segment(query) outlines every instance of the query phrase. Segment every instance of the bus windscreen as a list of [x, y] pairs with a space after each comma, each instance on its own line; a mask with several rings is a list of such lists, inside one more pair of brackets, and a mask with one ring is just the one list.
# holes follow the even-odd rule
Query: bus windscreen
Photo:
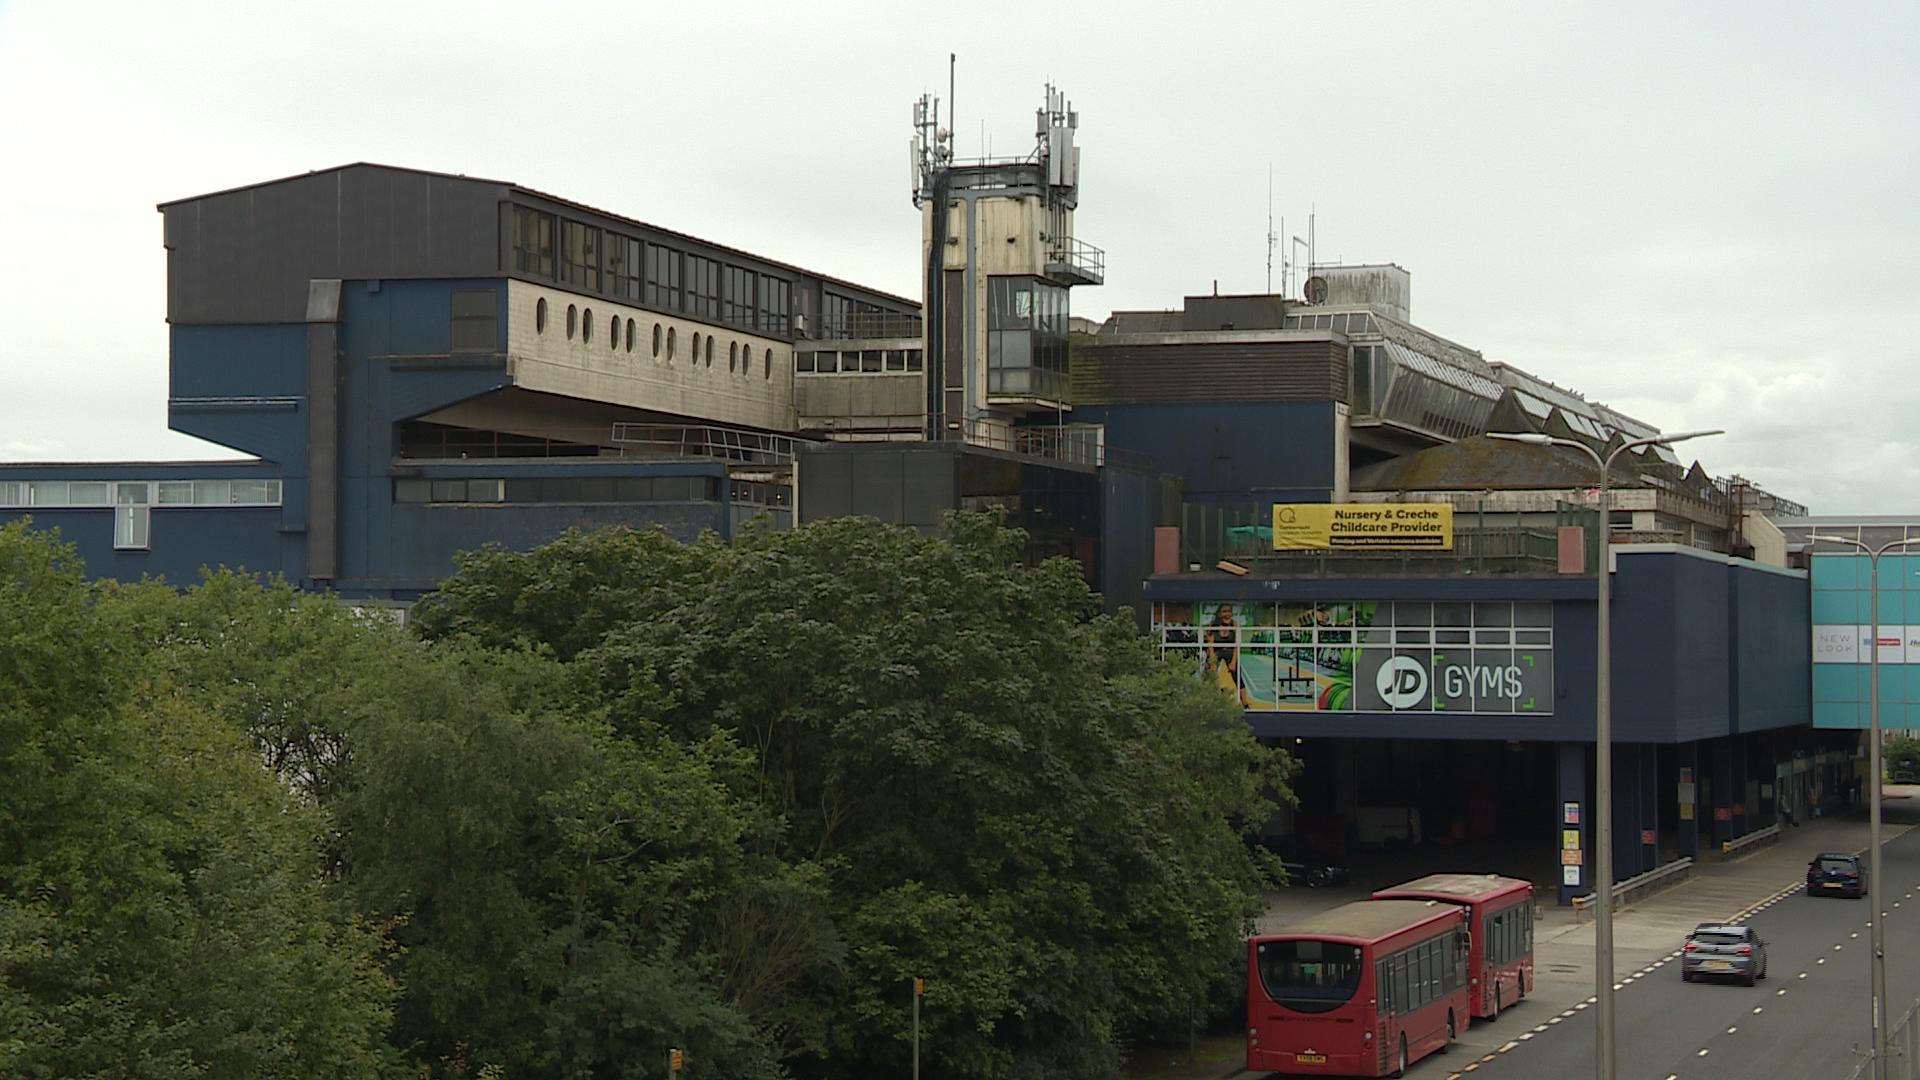
[[1299, 1013], [1321, 1013], [1335, 1009], [1350, 1000], [1359, 987], [1361, 978], [1362, 949], [1358, 946], [1314, 940], [1280, 940], [1260, 943], [1258, 947], [1258, 969], [1264, 989], [1274, 1003]]

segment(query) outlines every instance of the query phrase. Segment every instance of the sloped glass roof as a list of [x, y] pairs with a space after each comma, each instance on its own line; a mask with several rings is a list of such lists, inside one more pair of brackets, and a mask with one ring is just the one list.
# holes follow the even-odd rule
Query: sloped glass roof
[[1392, 340], [1384, 342], [1389, 355], [1395, 363], [1422, 374], [1444, 384], [1490, 401], [1497, 400], [1503, 388], [1492, 379], [1431, 357]]

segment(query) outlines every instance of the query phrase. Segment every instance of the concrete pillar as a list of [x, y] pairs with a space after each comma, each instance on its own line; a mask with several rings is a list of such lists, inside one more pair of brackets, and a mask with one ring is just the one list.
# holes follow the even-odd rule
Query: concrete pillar
[[1732, 821], [1732, 836], [1737, 837], [1743, 835], [1751, 829], [1749, 822], [1751, 811], [1747, 804], [1748, 781], [1751, 775], [1751, 748], [1748, 737], [1744, 735], [1735, 735], [1729, 740], [1733, 771], [1734, 788], [1730, 793], [1730, 800], [1733, 804]]
[[1734, 740], [1730, 738], [1716, 738], [1713, 743], [1713, 829], [1710, 842], [1717, 850], [1721, 842], [1734, 839], [1734, 822], [1731, 817], [1734, 812]]
[[[1581, 861], [1572, 874], [1566, 873], [1566, 864], [1562, 862], [1557, 895], [1560, 906], [1569, 905], [1574, 897], [1591, 891], [1591, 878], [1589, 862], [1591, 854], [1591, 802], [1589, 790], [1587, 760], [1590, 744], [1564, 742], [1556, 744], [1556, 798], [1554, 809], [1556, 847], [1563, 853], [1567, 848], [1566, 834], [1571, 833], [1577, 840]], [[1564, 854], [1556, 854], [1556, 859], [1564, 859]], [[1569, 816], [1577, 823], [1569, 824]]]
[[1612, 840], [1614, 877], [1616, 881], [1629, 877], [1638, 872], [1639, 805], [1637, 761], [1638, 745], [1617, 743], [1612, 746], [1613, 768], [1613, 833]]
[[1643, 872], [1658, 867], [1660, 860], [1658, 843], [1661, 799], [1671, 797], [1671, 793], [1662, 793], [1659, 789], [1659, 746], [1650, 743], [1640, 745], [1640, 835], [1635, 838], [1641, 855], [1640, 865]]
[[1698, 804], [1698, 794], [1700, 778], [1700, 756], [1698, 743], [1688, 743], [1677, 746], [1677, 789], [1673, 794], [1677, 806], [1678, 849], [1681, 856], [1699, 859], [1700, 827]]

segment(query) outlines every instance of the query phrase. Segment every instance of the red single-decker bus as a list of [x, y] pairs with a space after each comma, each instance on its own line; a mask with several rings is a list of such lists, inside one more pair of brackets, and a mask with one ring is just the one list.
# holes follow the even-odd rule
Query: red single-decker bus
[[1468, 911], [1471, 931], [1470, 980], [1473, 1018], [1491, 1019], [1523, 998], [1532, 987], [1534, 974], [1532, 885], [1529, 881], [1492, 874], [1449, 873], [1431, 875], [1373, 893], [1374, 899], [1411, 899], [1443, 901], [1460, 905]]
[[1465, 910], [1453, 904], [1394, 900], [1353, 902], [1288, 925], [1282, 931], [1249, 939], [1247, 1069], [1289, 1075], [1400, 1076], [1411, 1062], [1446, 1048], [1470, 1022], [1467, 967], [1469, 945]]

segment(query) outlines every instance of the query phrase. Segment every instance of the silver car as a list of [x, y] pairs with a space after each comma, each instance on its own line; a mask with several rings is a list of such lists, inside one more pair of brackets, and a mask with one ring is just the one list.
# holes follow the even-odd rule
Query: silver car
[[1754, 928], [1742, 925], [1702, 924], [1689, 933], [1682, 950], [1681, 971], [1683, 981], [1716, 978], [1738, 980], [1749, 987], [1767, 976], [1767, 960], [1766, 943]]

